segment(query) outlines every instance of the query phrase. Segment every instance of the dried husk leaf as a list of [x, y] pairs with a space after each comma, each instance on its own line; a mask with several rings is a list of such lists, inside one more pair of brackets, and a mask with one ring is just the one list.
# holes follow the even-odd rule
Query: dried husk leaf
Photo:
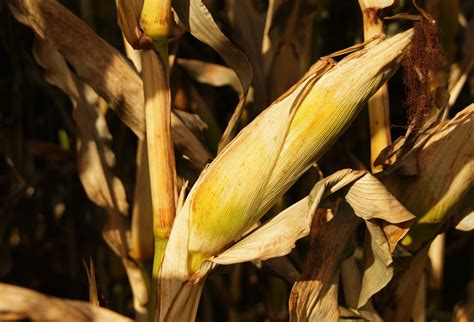
[[390, 293], [390, 302], [385, 306], [386, 310], [383, 314], [384, 321], [391, 322], [401, 322], [410, 321], [410, 318], [413, 311], [413, 306], [422, 275], [425, 270], [425, 265], [427, 258], [427, 254], [429, 249], [428, 245], [424, 245], [413, 258], [410, 259], [409, 267], [394, 278], [387, 289]]
[[97, 322], [106, 321], [131, 322], [132, 320], [114, 312], [85, 302], [66, 300], [50, 297], [28, 289], [16, 286], [5, 284], [0, 284], [0, 294], [2, 294], [0, 301], [0, 320], [24, 320], [26, 319], [34, 321], [62, 321]]
[[222, 33], [204, 4], [199, 0], [194, 1], [176, 1], [173, 6], [181, 21], [191, 33], [195, 37], [212, 48], [217, 51], [227, 65], [235, 71], [240, 81], [244, 94], [249, 89], [252, 77], [252, 69], [244, 53], [239, 49]]
[[112, 107], [127, 126], [131, 128], [139, 137], [143, 137], [144, 129], [144, 123], [143, 104], [143, 94], [125, 95], [125, 93], [140, 92], [141, 88], [138, 75], [130, 68], [129, 64], [120, 53], [98, 36], [83, 22], [72, 13], [54, 0], [9, 0], [8, 2], [15, 11], [17, 19], [29, 26], [41, 37], [48, 40], [67, 60], [74, 68], [79, 77], [85, 80], [101, 96], [111, 103]]
[[355, 229], [360, 222], [358, 218], [352, 214], [350, 208], [341, 203], [332, 218], [326, 211], [318, 211], [312, 227], [310, 251], [306, 267], [300, 279], [294, 285], [291, 292], [289, 301], [290, 313], [290, 321], [322, 321], [335, 322], [339, 320], [339, 313], [337, 301], [338, 279], [340, 264], [343, 260], [346, 254], [346, 249], [350, 239]]
[[[310, 195], [285, 210], [225, 251], [210, 260], [218, 264], [230, 264], [255, 260], [264, 260], [274, 257], [283, 256], [289, 253], [297, 240], [309, 234], [314, 211], [320, 202], [322, 197], [330, 193], [334, 193], [345, 186], [350, 185], [344, 197], [358, 216], [366, 220], [371, 219], [374, 213], [374, 209], [377, 209], [377, 217], [391, 223], [397, 223], [406, 222], [414, 218], [408, 211], [390, 195], [379, 181], [369, 174], [360, 171], [342, 170], [318, 182], [312, 190]], [[386, 244], [388, 252], [384, 254], [390, 261], [387, 265], [391, 263], [391, 252], [382, 229], [379, 231], [383, 235], [381, 243]], [[361, 207], [362, 204], [373, 205], [365, 208]], [[375, 225], [368, 221], [367, 224]]]

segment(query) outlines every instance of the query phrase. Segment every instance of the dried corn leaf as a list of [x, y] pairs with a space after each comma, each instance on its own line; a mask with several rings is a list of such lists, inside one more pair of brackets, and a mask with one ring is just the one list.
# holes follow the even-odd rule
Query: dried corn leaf
[[425, 271], [425, 265], [427, 258], [427, 254], [429, 249], [428, 245], [424, 245], [419, 251], [419, 252], [410, 259], [409, 267], [394, 278], [387, 289], [390, 293], [390, 302], [385, 304], [386, 309], [383, 316], [384, 321], [390, 322], [409, 321], [412, 314], [416, 296], [423, 272]]
[[90, 322], [95, 321], [99, 322], [104, 321], [131, 322], [132, 320], [109, 310], [95, 306], [85, 302], [65, 300], [47, 296], [31, 290], [24, 288], [6, 284], [0, 284], [0, 294], [3, 294], [0, 298], [0, 320], [20, 320], [22, 321], [26, 319], [34, 321], [79, 321]]
[[[143, 86], [141, 78], [120, 53], [93, 32], [90, 28], [71, 12], [54, 0], [8, 0], [13, 12], [18, 20], [32, 28], [39, 36], [45, 39], [60, 52], [82, 80], [88, 84], [102, 97], [109, 103], [121, 119], [139, 138], [143, 138], [145, 131]], [[210, 157], [209, 152], [173, 112], [171, 116], [173, 141], [176, 149], [189, 158], [198, 167], [202, 168]]]
[[215, 22], [207, 8], [200, 0], [188, 1], [181, 0], [173, 2], [173, 6], [181, 21], [191, 33], [195, 37], [211, 47], [218, 52], [226, 64], [234, 70], [240, 80], [242, 93], [246, 93], [250, 85], [252, 77], [252, 69], [244, 53], [233, 44], [221, 31]]
[[74, 116], [77, 123], [80, 143], [78, 161], [80, 179], [88, 196], [92, 201], [106, 210], [107, 214], [107, 222], [103, 232], [104, 238], [115, 252], [122, 257], [124, 265], [131, 281], [137, 316], [147, 314], [143, 311], [147, 301], [146, 287], [140, 269], [131, 261], [127, 259], [129, 249], [127, 238], [129, 223], [125, 216], [129, 210], [123, 185], [118, 177], [113, 174], [114, 155], [108, 144], [111, 139], [104, 117], [98, 111], [95, 105], [98, 96], [71, 71], [63, 57], [50, 45], [38, 37], [34, 50], [35, 57], [46, 71], [45, 77], [48, 82], [58, 87], [69, 95], [74, 106]]
[[89, 267], [87, 264], [85, 260], [83, 260], [83, 265], [85, 269], [88, 281], [89, 289], [89, 302], [95, 306], [99, 306], [98, 292], [96, 278], [95, 270], [95, 266], [93, 261], [91, 257], [89, 261]]

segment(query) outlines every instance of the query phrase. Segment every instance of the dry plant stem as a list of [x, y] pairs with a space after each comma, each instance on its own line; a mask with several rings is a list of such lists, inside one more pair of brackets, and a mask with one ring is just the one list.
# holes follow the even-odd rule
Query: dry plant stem
[[[382, 170], [382, 165], [374, 166], [374, 163], [377, 157], [383, 149], [391, 143], [389, 111], [389, 100], [387, 83], [385, 84], [368, 100], [369, 121], [370, 125], [371, 149], [371, 169], [374, 174]], [[379, 34], [383, 34], [383, 22], [377, 15], [377, 8], [363, 8], [364, 39], [366, 41]]]
[[150, 297], [151, 301], [150, 312], [155, 312], [156, 282], [159, 268], [175, 216], [175, 164], [173, 148], [171, 138], [170, 120], [171, 116], [171, 102], [169, 86], [167, 66], [164, 62], [167, 57], [166, 53], [167, 49], [163, 47], [159, 56], [153, 49], [142, 52], [143, 81], [144, 85], [147, 143], [152, 200], [153, 218], [153, 232], [155, 243], [153, 269], [152, 275], [153, 279]]
[[175, 164], [173, 148], [171, 138], [170, 121], [171, 103], [167, 71], [157, 54], [153, 50], [143, 51], [142, 57], [145, 101], [147, 141], [153, 211], [154, 215], [153, 231], [154, 237], [159, 237], [164, 239], [168, 238], [175, 215]]

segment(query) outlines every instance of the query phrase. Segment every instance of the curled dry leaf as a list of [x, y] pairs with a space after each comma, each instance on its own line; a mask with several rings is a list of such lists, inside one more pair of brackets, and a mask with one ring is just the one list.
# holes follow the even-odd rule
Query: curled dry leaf
[[0, 294], [2, 294], [0, 301], [0, 320], [24, 320], [26, 319], [34, 321], [67, 321], [90, 322], [112, 321], [123, 322], [131, 322], [132, 320], [114, 312], [85, 302], [65, 300], [47, 296], [31, 290], [7, 284], [0, 284]]

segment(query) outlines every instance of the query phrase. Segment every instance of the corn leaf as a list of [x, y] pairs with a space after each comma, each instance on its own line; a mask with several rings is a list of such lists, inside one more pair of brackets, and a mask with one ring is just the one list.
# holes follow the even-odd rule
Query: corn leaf
[[27, 319], [33, 321], [63, 321], [94, 322], [106, 321], [131, 322], [132, 320], [114, 312], [85, 302], [66, 300], [50, 297], [28, 289], [16, 286], [5, 284], [0, 284], [0, 294], [2, 294], [0, 301], [0, 318], [2, 321], [7, 320], [23, 320]]

